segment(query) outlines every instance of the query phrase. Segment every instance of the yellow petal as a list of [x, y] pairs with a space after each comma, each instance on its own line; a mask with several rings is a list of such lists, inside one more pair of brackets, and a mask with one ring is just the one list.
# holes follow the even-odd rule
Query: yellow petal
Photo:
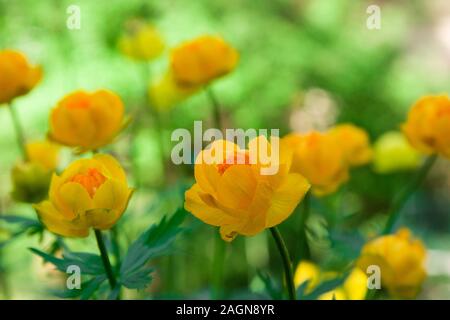
[[249, 206], [253, 198], [257, 184], [257, 182], [253, 174], [252, 168], [247, 165], [233, 165], [226, 170], [220, 179], [218, 185], [218, 201], [222, 204], [231, 208], [242, 209]]
[[59, 196], [65, 205], [71, 209], [71, 210], [78, 215], [86, 211], [94, 208], [94, 204], [88, 193], [84, 187], [80, 184], [75, 182], [67, 182], [61, 186], [59, 192]]
[[303, 198], [310, 187], [310, 186], [306, 179], [299, 174], [292, 173], [287, 175], [284, 181], [278, 189], [276, 190], [272, 199], [272, 204], [267, 215], [267, 227], [272, 227], [279, 224], [289, 217], [289, 216]]
[[[190, 212], [199, 219], [208, 224], [215, 226], [220, 226], [228, 224], [234, 224], [240, 221], [223, 210], [222, 210], [215, 206], [212, 199], [207, 200], [210, 196], [202, 191], [198, 184], [194, 184], [185, 194], [185, 209]], [[205, 200], [206, 197], [207, 202]]]
[[52, 204], [50, 201], [44, 201], [39, 204], [33, 206], [37, 210], [39, 218], [49, 231], [63, 236], [70, 237], [87, 237], [89, 234], [89, 230], [88, 226], [81, 222], [79, 219], [71, 220], [66, 219]]
[[106, 174], [107, 176], [115, 179], [116, 180], [126, 183], [127, 179], [126, 178], [126, 174], [122, 167], [116, 159], [110, 155], [106, 154], [98, 154], [93, 157], [93, 159], [99, 162], [108, 170], [108, 174]]

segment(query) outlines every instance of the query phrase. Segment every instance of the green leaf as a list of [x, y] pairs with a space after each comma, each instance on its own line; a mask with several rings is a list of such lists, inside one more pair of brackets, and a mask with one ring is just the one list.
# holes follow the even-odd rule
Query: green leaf
[[2, 220], [9, 224], [16, 225], [18, 226], [18, 230], [14, 232], [11, 238], [14, 238], [21, 235], [25, 233], [34, 234], [34, 233], [43, 232], [44, 228], [42, 224], [39, 220], [15, 215], [5, 215], [0, 215], [0, 220]]
[[262, 280], [265, 286], [266, 291], [273, 300], [278, 300], [282, 299], [282, 294], [279, 289], [280, 288], [277, 288], [269, 274], [266, 273], [260, 270], [257, 271], [257, 276]]
[[50, 292], [57, 297], [65, 299], [75, 298], [79, 298], [82, 300], [87, 300], [92, 297], [97, 290], [100, 286], [107, 278], [104, 274], [100, 276], [93, 277], [87, 281], [83, 282], [80, 289], [76, 289], [52, 290]]
[[322, 282], [309, 293], [300, 297], [301, 300], [314, 300], [318, 299], [321, 295], [326, 293], [339, 287], [344, 283], [349, 274], [349, 273], [344, 274], [344, 275], [334, 279]]
[[149, 284], [152, 279], [150, 273], [154, 270], [147, 266], [149, 260], [169, 253], [172, 245], [176, 237], [182, 230], [180, 226], [186, 216], [186, 212], [183, 208], [179, 208], [170, 218], [164, 217], [159, 224], [152, 226], [141, 235], [136, 241], [131, 244], [125, 257], [121, 265], [120, 272], [120, 282], [126, 287], [132, 289], [143, 289]]
[[89, 253], [77, 252], [65, 251], [62, 258], [58, 258], [54, 256], [34, 248], [30, 248], [31, 251], [41, 257], [46, 261], [54, 265], [60, 271], [65, 273], [70, 265], [77, 265], [80, 269], [82, 275], [104, 275], [105, 273], [101, 258], [97, 255]]

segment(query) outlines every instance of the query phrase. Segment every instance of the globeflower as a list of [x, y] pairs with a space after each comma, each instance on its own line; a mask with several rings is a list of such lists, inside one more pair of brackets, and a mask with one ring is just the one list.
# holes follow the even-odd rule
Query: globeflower
[[8, 50], [0, 51], [0, 105], [10, 103], [13, 99], [26, 94], [35, 87], [42, 77], [42, 71], [40, 67], [31, 66], [24, 55], [16, 51]]
[[439, 96], [427, 96], [420, 99], [413, 105], [409, 113], [407, 120], [402, 126], [402, 130], [413, 147], [425, 154], [438, 154], [450, 159], [450, 99], [445, 95]]
[[405, 137], [401, 132], [393, 131], [385, 133], [376, 140], [373, 147], [374, 151], [373, 165], [376, 172], [381, 173], [388, 173], [405, 170], [412, 170], [418, 168], [421, 162], [421, 156], [418, 151], [411, 146]]
[[283, 138], [281, 142], [281, 148], [290, 149], [293, 153], [291, 171], [302, 175], [311, 183], [313, 193], [318, 196], [323, 196], [334, 192], [338, 189], [340, 185], [347, 181], [349, 176], [348, 163], [343, 149], [337, 142], [335, 137], [328, 133], [322, 133], [314, 131], [307, 134], [290, 134]]
[[109, 229], [116, 223], [126, 209], [133, 190], [128, 187], [125, 172], [118, 162], [110, 155], [98, 154], [90, 159], [80, 159], [73, 162], [67, 167], [61, 175], [53, 174], [49, 192], [49, 199], [34, 205], [40, 219], [49, 231], [66, 237], [84, 237], [88, 236], [90, 228], [101, 230]]
[[205, 35], [184, 43], [172, 50], [170, 66], [174, 79], [180, 87], [198, 87], [207, 85], [212, 81], [229, 73], [234, 69], [238, 61], [238, 52], [221, 38], [217, 36]]
[[421, 241], [413, 238], [410, 231], [406, 228], [402, 228], [395, 234], [381, 236], [365, 244], [361, 251], [358, 265], [364, 272], [371, 265], [375, 265], [379, 267], [381, 272], [381, 281], [382, 287], [385, 287], [393, 297], [402, 298], [414, 298], [420, 290], [422, 284], [426, 277], [425, 265], [426, 249]]
[[329, 134], [334, 135], [337, 140], [339, 145], [343, 148], [344, 154], [350, 166], [359, 166], [364, 165], [370, 162], [372, 158], [373, 153], [370, 145], [370, 141], [367, 132], [360, 128], [351, 124], [341, 124], [330, 129]]
[[234, 143], [224, 140], [218, 140], [212, 143], [210, 147], [200, 152], [196, 159], [195, 166], [195, 177], [196, 183], [185, 193], [185, 209], [207, 224], [220, 227], [220, 233], [223, 240], [230, 242], [238, 235], [251, 236], [281, 223], [288, 217], [303, 198], [310, 186], [304, 177], [297, 173], [289, 173], [289, 157], [281, 155], [277, 163], [278, 169], [276, 173], [271, 175], [264, 175], [261, 169], [268, 165], [262, 158], [262, 154], [272, 155], [272, 145], [262, 136], [251, 140], [247, 149], [241, 149]]
[[133, 59], [140, 61], [147, 61], [155, 59], [163, 53], [165, 46], [164, 40], [158, 30], [152, 25], [139, 20], [132, 20], [127, 24], [125, 33], [119, 38], [118, 43], [119, 50], [125, 55]]
[[66, 146], [78, 148], [80, 152], [95, 150], [111, 142], [121, 130], [124, 125], [124, 106], [119, 96], [110, 91], [104, 90], [99, 90], [92, 93], [81, 91], [76, 91], [63, 98], [51, 112], [50, 119], [50, 127], [49, 138], [54, 141]]

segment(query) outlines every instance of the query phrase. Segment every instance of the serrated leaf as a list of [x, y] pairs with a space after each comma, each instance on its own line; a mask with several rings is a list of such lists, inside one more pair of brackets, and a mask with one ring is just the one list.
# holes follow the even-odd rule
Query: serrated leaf
[[43, 232], [44, 228], [39, 220], [15, 215], [0, 215], [0, 220], [2, 220], [9, 224], [17, 225], [19, 230], [15, 231], [11, 236], [11, 239], [15, 238], [25, 233], [34, 234], [39, 232]]
[[103, 282], [107, 279], [104, 275], [93, 277], [87, 281], [83, 282], [80, 289], [75, 289], [53, 290], [49, 291], [57, 297], [64, 299], [68, 299], [79, 298], [82, 300], [86, 300], [92, 297], [92, 296]]
[[173, 242], [182, 229], [179, 227], [183, 221], [186, 215], [185, 209], [181, 208], [174, 215], [169, 218], [165, 217], [161, 220], [159, 224], [152, 226], [141, 235], [136, 241], [131, 244], [120, 268], [120, 282], [126, 287], [132, 289], [141, 289], [146, 287], [151, 280], [150, 274], [153, 270], [146, 265], [150, 259], [167, 254]]
[[54, 265], [58, 270], [62, 272], [66, 272], [68, 267], [72, 265], [75, 265], [79, 267], [82, 275], [104, 275], [105, 273], [101, 258], [97, 255], [89, 253], [77, 252], [73, 252], [67, 251], [64, 253], [62, 258], [59, 258], [34, 248], [30, 248], [31, 251], [41, 257], [46, 261]]

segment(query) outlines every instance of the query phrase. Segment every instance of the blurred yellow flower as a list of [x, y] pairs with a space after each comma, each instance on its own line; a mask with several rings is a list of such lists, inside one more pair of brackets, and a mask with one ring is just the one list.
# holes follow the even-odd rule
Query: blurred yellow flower
[[407, 121], [402, 125], [402, 129], [412, 146], [421, 152], [428, 154], [439, 154], [450, 159], [450, 100], [447, 96], [443, 96], [426, 96], [417, 101], [410, 110]]
[[301, 261], [298, 265], [295, 271], [294, 276], [294, 282], [296, 287], [300, 287], [304, 282], [309, 281], [306, 288], [305, 292], [308, 293], [312, 291], [320, 282], [320, 271], [319, 267], [315, 264], [311, 262], [307, 261]]
[[380, 136], [374, 144], [374, 154], [373, 163], [375, 171], [379, 173], [388, 173], [403, 170], [408, 170], [417, 168], [421, 162], [421, 157], [418, 151], [411, 146], [403, 134], [397, 131], [390, 131]]
[[55, 170], [58, 164], [58, 159], [60, 147], [58, 145], [47, 140], [41, 141], [36, 141], [25, 144], [28, 160], [29, 162], [38, 163], [44, 168], [51, 171]]
[[4, 50], [0, 52], [0, 104], [10, 103], [15, 98], [27, 94], [40, 80], [42, 76], [42, 71], [40, 67], [30, 66], [25, 56], [18, 52], [10, 50]]
[[341, 124], [330, 129], [329, 133], [335, 136], [339, 145], [344, 151], [345, 156], [350, 166], [360, 166], [368, 163], [371, 161], [373, 154], [370, 144], [370, 141], [367, 132], [362, 129], [351, 124]]
[[156, 108], [158, 110], [162, 111], [170, 109], [171, 107], [184, 100], [193, 94], [198, 91], [198, 88], [189, 88], [181, 87], [175, 82], [171, 73], [167, 72], [160, 80], [150, 85], [148, 93], [151, 102], [151, 106]]
[[[362, 300], [365, 298], [367, 291], [367, 277], [365, 273], [358, 268], [354, 268], [341, 286], [319, 296], [319, 300], [330, 300], [334, 299], [339, 300]], [[297, 267], [295, 273], [294, 280], [296, 287], [300, 287], [304, 282], [309, 281], [305, 291], [306, 294], [310, 293], [322, 282], [339, 277], [339, 274], [335, 272], [324, 272], [314, 263], [307, 261], [301, 261]]]
[[74, 237], [88, 237], [90, 227], [102, 230], [111, 228], [121, 216], [126, 209], [133, 190], [128, 187], [125, 172], [118, 162], [111, 155], [97, 154], [93, 158], [76, 160], [68, 166], [60, 176], [54, 174], [51, 181], [49, 195], [49, 199], [34, 205], [43, 224], [52, 232], [63, 236]]
[[231, 141], [219, 140], [212, 143], [211, 147], [200, 152], [196, 159], [195, 170], [196, 183], [185, 193], [185, 209], [207, 224], [220, 227], [220, 233], [224, 241], [232, 241], [238, 234], [248, 236], [255, 235], [265, 229], [278, 225], [290, 215], [309, 189], [309, 183], [298, 173], [289, 173], [289, 158], [281, 155], [277, 161], [278, 171], [272, 175], [261, 175], [261, 168], [267, 166], [266, 162], [261, 160], [261, 154], [271, 154], [272, 148], [267, 139], [262, 136], [249, 141], [248, 149], [241, 149]]
[[11, 172], [11, 180], [13, 188], [11, 195], [14, 200], [19, 202], [32, 203], [39, 202], [47, 198], [52, 172], [52, 171], [45, 167], [41, 163], [35, 162], [18, 162], [13, 168]]
[[76, 91], [63, 98], [52, 111], [50, 117], [50, 127], [49, 138], [54, 141], [67, 146], [79, 148], [79, 152], [83, 152], [97, 149], [111, 142], [124, 126], [124, 106], [119, 96], [110, 91], [104, 90], [99, 90], [92, 93], [88, 93], [83, 91]]
[[139, 20], [133, 20], [127, 23], [125, 33], [119, 38], [118, 43], [119, 50], [125, 55], [135, 60], [146, 61], [154, 59], [161, 55], [164, 51], [165, 45], [164, 41], [158, 30], [152, 25]]
[[313, 192], [316, 196], [321, 196], [335, 192], [341, 184], [347, 181], [349, 176], [348, 171], [348, 166], [343, 149], [336, 141], [335, 137], [327, 133], [322, 133], [314, 131], [307, 134], [289, 134], [282, 139], [281, 148], [291, 149], [293, 152], [291, 171], [302, 174], [311, 183]]
[[235, 67], [238, 61], [238, 52], [221, 38], [217, 36], [205, 35], [184, 43], [171, 51], [171, 69], [175, 80], [180, 86], [187, 87], [196, 87], [203, 86], [214, 80], [231, 72]]
[[389, 292], [393, 297], [402, 298], [414, 298], [420, 290], [422, 284], [426, 277], [425, 267], [426, 249], [421, 241], [412, 237], [408, 228], [399, 229], [396, 234], [382, 236], [368, 242], [362, 249], [358, 262], [358, 266], [364, 271], [371, 265], [375, 265], [379, 267], [381, 272], [381, 286], [387, 288]]

